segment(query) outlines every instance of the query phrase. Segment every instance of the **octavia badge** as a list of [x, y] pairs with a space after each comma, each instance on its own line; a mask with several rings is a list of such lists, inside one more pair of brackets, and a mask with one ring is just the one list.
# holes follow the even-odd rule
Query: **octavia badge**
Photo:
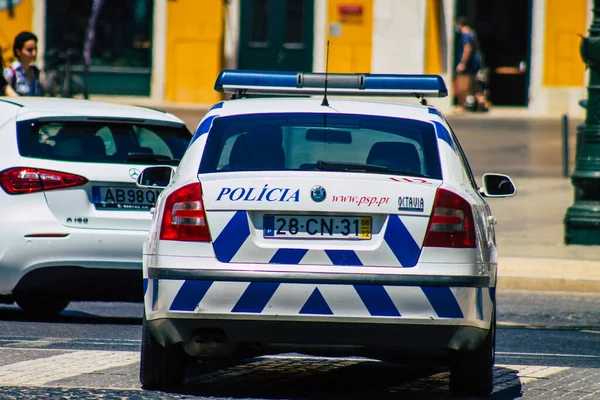
[[326, 190], [321, 186], [314, 186], [311, 190], [311, 198], [316, 202], [322, 202], [326, 197]]

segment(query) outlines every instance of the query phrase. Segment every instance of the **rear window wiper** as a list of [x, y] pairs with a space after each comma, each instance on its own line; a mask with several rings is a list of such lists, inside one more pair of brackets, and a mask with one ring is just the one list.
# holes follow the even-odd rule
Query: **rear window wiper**
[[177, 163], [181, 160], [173, 159], [170, 157], [163, 155], [144, 153], [130, 152], [127, 156], [127, 162], [137, 163], [142, 162], [140, 163], [147, 162], [155, 162], [159, 163], [163, 162], [168, 163]]
[[323, 171], [342, 171], [349, 172], [353, 171], [360, 172], [368, 172], [381, 173], [394, 174], [426, 178], [426, 175], [419, 174], [391, 169], [387, 167], [371, 164], [347, 162], [338, 162], [320, 161], [322, 160], [316, 162], [316, 169]]

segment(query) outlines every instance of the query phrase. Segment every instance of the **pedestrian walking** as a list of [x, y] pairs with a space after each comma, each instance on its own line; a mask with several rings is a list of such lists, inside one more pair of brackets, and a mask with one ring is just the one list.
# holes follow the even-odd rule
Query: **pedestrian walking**
[[[454, 86], [457, 99], [457, 112], [463, 112], [467, 109], [473, 110], [477, 108], [477, 101], [475, 96], [476, 88], [476, 74], [484, 68], [482, 56], [478, 48], [476, 32], [467, 24], [465, 17], [459, 17], [455, 22], [456, 43], [455, 54], [455, 75]], [[480, 96], [483, 102], [484, 97]]]
[[12, 63], [11, 66], [4, 69], [3, 74], [5, 79], [18, 95], [23, 96], [42, 96], [43, 94], [40, 78], [40, 70], [36, 67], [35, 62], [37, 58], [37, 46], [38, 40], [36, 35], [30, 32], [21, 32], [15, 37], [13, 45], [13, 54], [17, 60]]

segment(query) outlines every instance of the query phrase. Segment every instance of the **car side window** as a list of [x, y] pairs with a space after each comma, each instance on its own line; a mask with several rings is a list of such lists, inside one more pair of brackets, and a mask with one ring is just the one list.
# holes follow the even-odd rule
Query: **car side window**
[[446, 121], [446, 124], [448, 127], [458, 150], [458, 155], [460, 159], [468, 178], [469, 179], [474, 190], [478, 192], [478, 186], [475, 179], [470, 166], [462, 148], [453, 131], [450, 125]]

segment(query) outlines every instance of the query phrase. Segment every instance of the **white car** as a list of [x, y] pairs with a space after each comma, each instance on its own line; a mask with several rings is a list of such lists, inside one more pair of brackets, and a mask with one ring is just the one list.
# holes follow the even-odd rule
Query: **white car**
[[142, 258], [142, 245], [150, 227], [151, 217], [150, 210], [162, 188], [143, 189], [136, 186], [136, 180], [141, 170], [150, 165], [177, 165], [191, 139], [191, 134], [182, 121], [170, 114], [150, 109], [82, 100], [46, 98], [0, 98], [0, 219], [2, 226], [0, 233], [0, 302], [9, 304], [15, 302], [25, 311], [38, 317], [48, 317], [60, 312], [72, 301], [143, 301]]
[[[509, 176], [487, 173], [478, 187], [462, 150], [447, 121], [433, 106], [342, 98], [338, 96], [447, 96], [442, 77], [429, 75], [360, 75], [272, 72], [227, 70], [218, 75], [216, 90], [235, 94], [233, 99], [216, 104], [202, 120], [176, 172], [170, 167], [154, 166], [143, 171], [137, 183], [143, 188], [171, 180], [158, 199], [152, 226], [143, 251], [143, 273], [146, 284], [140, 376], [143, 387], [153, 389], [183, 383], [185, 362], [191, 357], [205, 362], [222, 358], [241, 358], [271, 353], [298, 352], [319, 355], [355, 355], [390, 361], [429, 360], [451, 366], [451, 390], [457, 394], [488, 394], [492, 389], [492, 369], [494, 361], [497, 253], [493, 218], [484, 197], [512, 196], [517, 192]], [[268, 98], [243, 98], [247, 94], [266, 94]]]

